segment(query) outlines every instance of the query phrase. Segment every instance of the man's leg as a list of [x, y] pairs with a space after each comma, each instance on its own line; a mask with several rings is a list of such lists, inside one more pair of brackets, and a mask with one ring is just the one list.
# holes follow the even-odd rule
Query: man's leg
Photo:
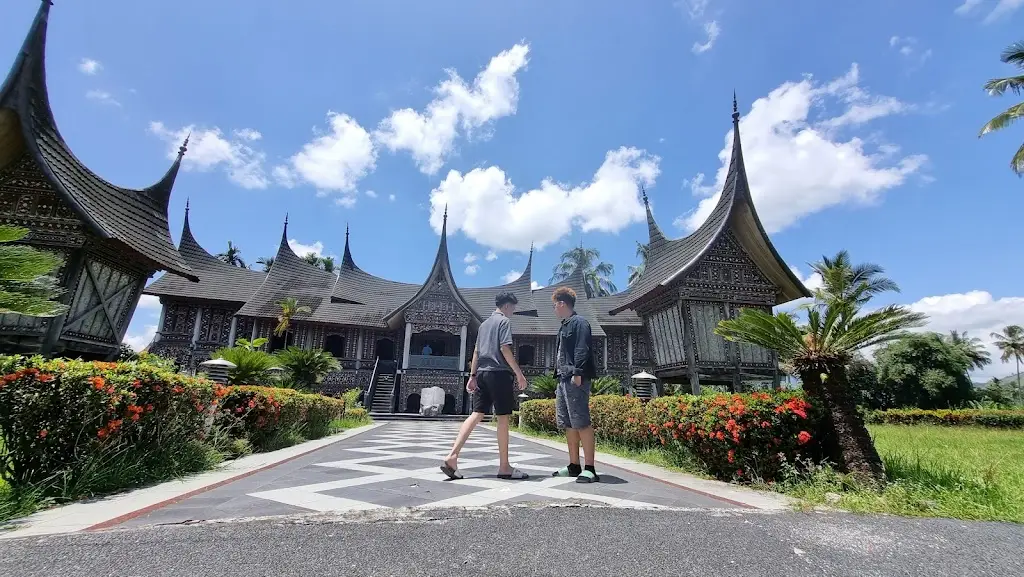
[[576, 429], [566, 429], [566, 438], [570, 464], [580, 467], [580, 448], [581, 438], [580, 431]]
[[572, 386], [570, 382], [568, 385], [564, 379], [560, 379], [556, 392], [556, 422], [557, 428], [565, 432], [569, 457], [569, 465], [555, 472], [555, 476], [578, 476], [582, 469], [579, 463], [579, 450], [580, 440], [578, 432], [572, 428], [572, 424], [568, 407], [569, 400], [566, 386]]
[[[444, 463], [453, 469], [458, 469], [457, 465], [459, 454], [472, 432], [484, 417], [484, 413], [474, 411], [462, 424], [454, 444], [451, 451], [444, 461]], [[507, 438], [507, 421], [506, 423], [506, 440]]]
[[599, 480], [595, 468], [595, 438], [591, 418], [589, 404], [591, 382], [585, 378], [580, 386], [571, 383], [567, 384], [567, 406], [572, 424], [575, 429], [576, 436], [582, 443], [584, 455], [585, 465], [581, 474], [578, 478], [577, 482], [593, 482]]
[[498, 475], [509, 474], [513, 471], [509, 461], [509, 415], [497, 415], [497, 435], [499, 454], [499, 464]]
[[499, 452], [499, 475], [509, 475], [514, 471], [509, 461], [509, 419], [514, 407], [515, 400], [514, 385], [514, 376], [507, 372], [499, 372], [494, 374], [489, 384], [493, 403], [494, 414], [497, 418], [497, 436]]
[[595, 463], [595, 438], [593, 426], [590, 426], [583, 429], [578, 429], [578, 435], [582, 443], [585, 465], [592, 468]]

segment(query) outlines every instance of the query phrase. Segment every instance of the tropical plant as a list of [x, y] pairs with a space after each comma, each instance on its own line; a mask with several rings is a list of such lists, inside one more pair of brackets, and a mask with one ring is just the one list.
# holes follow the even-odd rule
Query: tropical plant
[[263, 351], [243, 346], [225, 347], [212, 352], [212, 358], [223, 359], [235, 364], [235, 368], [228, 370], [228, 383], [232, 385], [265, 385], [272, 381], [269, 369], [276, 366], [277, 360], [271, 355]]
[[821, 260], [811, 264], [811, 269], [822, 278], [822, 285], [814, 291], [815, 305], [829, 304], [835, 302], [849, 303], [859, 308], [876, 295], [886, 292], [900, 292], [897, 284], [889, 278], [880, 275], [885, 272], [881, 266], [872, 263], [852, 264], [848, 251], [842, 250], [832, 257], [823, 256]]
[[631, 286], [638, 280], [645, 270], [647, 264], [649, 253], [649, 245], [641, 243], [637, 240], [636, 245], [636, 256], [640, 259], [640, 263], [637, 265], [627, 265], [628, 277], [628, 285]]
[[956, 330], [951, 330], [949, 334], [945, 339], [952, 346], [963, 353], [967, 357], [970, 362], [970, 368], [981, 369], [992, 362], [990, 353], [986, 351], [980, 338], [976, 337], [969, 337], [966, 331], [960, 332]]
[[216, 257], [229, 265], [244, 268], [249, 268], [241, 257], [241, 250], [230, 241], [228, 241], [228, 247], [225, 252], [217, 254]]
[[974, 386], [968, 374], [972, 362], [963, 349], [953, 344], [948, 338], [933, 332], [911, 334], [886, 344], [875, 352], [879, 388], [884, 399], [880, 405], [872, 408], [886, 409], [897, 408], [949, 409], [962, 407], [975, 398]]
[[619, 378], [607, 375], [594, 379], [591, 383], [591, 394], [595, 396], [598, 395], [622, 395], [623, 391], [622, 384]]
[[296, 298], [288, 297], [277, 303], [280, 308], [280, 312], [277, 317], [278, 323], [274, 330], [275, 336], [281, 336], [285, 335], [289, 328], [292, 317], [297, 314], [308, 314], [312, 312], [310, 307], [306, 306], [300, 306]]
[[271, 268], [274, 263], [275, 259], [274, 257], [259, 257], [256, 262], [263, 266], [263, 272], [269, 272]]
[[15, 313], [31, 316], [51, 317], [65, 312], [68, 307], [53, 300], [63, 293], [53, 275], [63, 265], [63, 259], [52, 253], [38, 250], [28, 246], [6, 244], [22, 240], [30, 231], [24, 228], [0, 225], [0, 313]]
[[922, 325], [926, 317], [898, 305], [889, 305], [867, 313], [861, 312], [861, 306], [880, 291], [878, 279], [864, 272], [880, 268], [851, 265], [848, 258], [823, 259], [817, 268], [821, 274], [824, 286], [816, 294], [815, 302], [806, 308], [807, 322], [801, 326], [794, 315], [784, 312], [774, 314], [760, 309], [742, 309], [736, 318], [721, 321], [714, 332], [730, 341], [750, 343], [775, 350], [783, 361], [789, 362], [800, 376], [807, 399], [822, 411], [818, 434], [826, 456], [837, 466], [865, 482], [875, 484], [885, 482], [884, 467], [856, 405], [856, 397], [848, 383], [846, 368], [856, 351], [905, 336], [905, 329]]
[[[979, 138], [991, 132], [1006, 128], [1024, 115], [1024, 103], [1016, 103], [987, 122], [981, 129], [979, 133]], [[1001, 96], [1008, 90], [1019, 96], [1024, 86], [1024, 74], [1008, 77], [991, 79], [985, 83], [984, 88], [991, 96]], [[1000, 60], [1005, 63], [1014, 65], [1019, 69], [1024, 69], [1024, 42], [1015, 42], [1002, 51]], [[1022, 144], [1011, 158], [1010, 167], [1019, 177], [1024, 173], [1024, 144]]]
[[336, 263], [334, 257], [330, 256], [325, 256], [320, 258], [320, 262], [317, 266], [327, 272], [334, 272], [336, 267]]
[[615, 293], [617, 289], [614, 283], [610, 280], [614, 272], [614, 265], [600, 261], [600, 252], [593, 248], [586, 248], [582, 246], [567, 250], [560, 257], [560, 262], [554, 268], [550, 283], [556, 283], [567, 279], [578, 269], [582, 271], [587, 297], [603, 296]]
[[278, 365], [285, 369], [295, 389], [311, 390], [320, 383], [326, 374], [339, 369], [340, 365], [333, 355], [323, 350], [308, 350], [293, 346], [290, 346], [276, 354]]
[[1018, 401], [1020, 401], [1021, 385], [1021, 373], [1020, 366], [1022, 358], [1024, 358], [1024, 328], [1018, 325], [1010, 325], [1003, 328], [1002, 333], [991, 333], [995, 345], [1001, 352], [1000, 360], [1006, 364], [1012, 357], [1016, 362], [1016, 368]]
[[529, 386], [529, 390], [535, 397], [542, 398], [554, 398], [558, 384], [558, 380], [550, 374], [545, 374], [533, 378]]
[[268, 338], [257, 338], [251, 341], [244, 338], [237, 338], [235, 342], [235, 346], [249, 350], [256, 350], [264, 346], [268, 342]]

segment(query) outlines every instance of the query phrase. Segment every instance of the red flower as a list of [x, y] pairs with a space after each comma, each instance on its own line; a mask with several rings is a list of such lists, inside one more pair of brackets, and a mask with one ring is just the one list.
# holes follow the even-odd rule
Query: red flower
[[97, 436], [101, 439], [105, 439], [108, 435], [109, 433], [106, 427], [103, 427], [105, 428], [101, 428], [97, 433]]
[[41, 374], [37, 377], [40, 382], [48, 382], [53, 380], [54, 376], [51, 374]]
[[728, 461], [729, 463], [733, 463], [735, 454], [734, 450], [729, 450], [727, 455]]
[[39, 433], [39, 437], [43, 439], [45, 439], [48, 434], [48, 430], [46, 429], [42, 429]]
[[93, 384], [93, 386], [96, 390], [100, 391], [104, 390], [105, 386], [106, 386], [105, 382], [103, 378], [98, 376], [90, 377], [89, 381]]
[[812, 437], [808, 432], [804, 431], [800, 431], [798, 435], [798, 441], [800, 445], [808, 443], [812, 438]]

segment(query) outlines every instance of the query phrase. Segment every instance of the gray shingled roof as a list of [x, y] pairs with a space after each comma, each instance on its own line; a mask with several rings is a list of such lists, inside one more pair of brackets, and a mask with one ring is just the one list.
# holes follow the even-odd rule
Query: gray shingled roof
[[186, 207], [184, 225], [178, 250], [186, 262], [199, 278], [199, 283], [193, 282], [171, 275], [164, 275], [153, 282], [144, 290], [145, 294], [173, 297], [212, 300], [245, 303], [256, 291], [267, 277], [267, 273], [229, 265], [225, 263], [205, 250], [195, 239], [190, 230], [188, 210]]
[[101, 237], [114, 239], [154, 263], [156, 267], [193, 280], [197, 278], [173, 245], [168, 226], [167, 204], [180, 161], [180, 157], [161, 180], [149, 188], [137, 190], [115, 186], [93, 173], [74, 156], [56, 128], [48, 98], [45, 70], [45, 51], [46, 33], [50, 4], [43, 1], [21, 50], [0, 91], [0, 106], [15, 110], [19, 116], [24, 140], [29, 152], [56, 190], [93, 232]]

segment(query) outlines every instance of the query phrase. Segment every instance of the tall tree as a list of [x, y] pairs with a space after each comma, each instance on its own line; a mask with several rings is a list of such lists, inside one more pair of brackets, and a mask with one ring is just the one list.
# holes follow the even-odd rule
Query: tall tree
[[975, 393], [973, 384], [968, 374], [973, 362], [964, 349], [953, 344], [948, 337], [929, 332], [912, 334], [882, 346], [875, 354], [878, 370], [878, 379], [887, 401], [881, 409], [909, 407], [927, 409], [948, 409], [962, 407], [975, 398]]
[[336, 262], [334, 257], [330, 256], [325, 256], [320, 258], [318, 266], [322, 269], [327, 272], [334, 272], [336, 267]]
[[628, 285], [631, 286], [638, 280], [645, 270], [648, 261], [649, 245], [641, 243], [637, 240], [636, 245], [636, 255], [640, 260], [638, 265], [627, 265], [628, 277]]
[[949, 344], [962, 352], [967, 357], [970, 362], [970, 368], [981, 369], [992, 362], [990, 353], [986, 350], [980, 338], [976, 337], [969, 337], [966, 331], [960, 332], [956, 330], [951, 330], [948, 336], [945, 338]]
[[281, 300], [278, 304], [280, 311], [277, 317], [278, 323], [274, 330], [274, 334], [279, 336], [285, 335], [289, 328], [292, 317], [297, 314], [307, 314], [312, 312], [310, 307], [299, 305], [297, 299], [293, 297], [288, 297]]
[[[815, 290], [815, 303], [826, 304], [834, 302], [847, 302], [859, 308], [877, 294], [901, 291], [896, 283], [883, 275], [884, 269], [880, 266], [872, 263], [852, 264], [848, 251], [842, 250], [832, 257], [824, 256], [810, 267], [822, 277], [822, 286]], [[854, 292], [858, 295], [854, 299]]]
[[1021, 373], [1020, 366], [1022, 358], [1024, 358], [1024, 328], [1018, 325], [1010, 325], [1003, 328], [1002, 333], [991, 333], [995, 345], [1001, 352], [1001, 361], [1005, 363], [1012, 359], [1016, 360], [1017, 386], [1018, 401], [1020, 401], [1021, 389]]
[[274, 257], [259, 257], [256, 262], [263, 266], [263, 271], [268, 272], [274, 263], [275, 259]]
[[53, 300], [61, 295], [62, 291], [53, 275], [59, 269], [63, 262], [61, 258], [52, 253], [38, 250], [28, 246], [8, 244], [21, 240], [30, 232], [24, 228], [0, 225], [0, 313], [17, 313], [30, 316], [51, 317], [65, 312], [68, 307]]
[[617, 292], [617, 288], [610, 278], [614, 273], [614, 265], [600, 261], [600, 252], [593, 248], [586, 248], [581, 246], [567, 250], [560, 257], [560, 262], [554, 268], [550, 283], [554, 284], [569, 278], [575, 270], [580, 269], [583, 273], [587, 297], [604, 296]]
[[249, 268], [241, 257], [241, 250], [230, 241], [228, 241], [228, 247], [226, 251], [216, 255], [217, 258], [230, 265], [242, 268]]
[[[751, 343], [777, 351], [781, 360], [791, 363], [799, 374], [808, 399], [823, 411], [817, 435], [827, 457], [836, 465], [864, 481], [877, 484], [885, 481], [884, 467], [856, 405], [857, 395], [849, 386], [847, 368], [858, 350], [905, 336], [905, 329], [922, 325], [926, 316], [896, 305], [885, 306], [866, 313], [861, 308], [878, 291], [877, 284], [857, 272], [863, 267], [853, 266], [847, 259], [824, 259], [821, 268], [824, 287], [816, 296], [814, 304], [807, 307], [807, 324], [799, 325], [796, 316], [783, 312], [775, 314], [757, 309], [743, 309], [736, 318], [720, 322], [715, 332], [730, 341]], [[850, 279], [860, 276], [860, 283], [850, 286]]]
[[[987, 122], [980, 131], [979, 138], [991, 132], [1006, 128], [1024, 115], [1024, 103], [1016, 103]], [[1024, 86], [1024, 75], [1017, 75], [1008, 77], [992, 79], [985, 83], [984, 88], [991, 96], [1001, 96], [1008, 90], [1019, 96]], [[1000, 57], [1002, 62], [1013, 65], [1019, 69], [1024, 69], [1024, 42], [1016, 42], [1005, 48]], [[1024, 144], [1022, 144], [1015, 153], [1010, 162], [1011, 169], [1020, 177], [1024, 172]]]

